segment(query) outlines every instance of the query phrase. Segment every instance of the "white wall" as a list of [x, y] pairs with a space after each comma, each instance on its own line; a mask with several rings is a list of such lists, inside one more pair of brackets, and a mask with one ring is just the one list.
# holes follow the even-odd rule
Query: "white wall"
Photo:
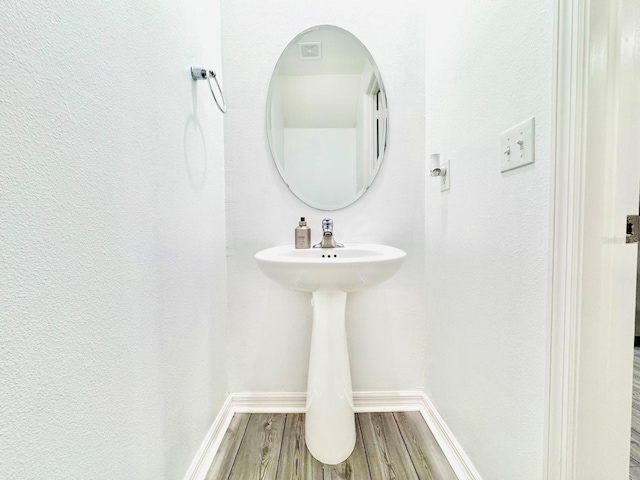
[[[225, 144], [227, 191], [227, 229], [229, 312], [228, 360], [231, 391], [305, 391], [306, 385], [311, 317], [310, 295], [291, 291], [267, 279], [257, 268], [252, 255], [263, 248], [292, 243], [298, 218], [306, 215], [314, 240], [318, 242], [321, 219], [328, 215], [334, 219], [336, 240], [343, 242], [377, 242], [397, 246], [407, 251], [408, 258], [401, 272], [383, 285], [350, 296], [347, 307], [349, 342], [354, 390], [417, 389], [422, 385], [425, 344], [424, 331], [424, 218], [423, 209], [424, 187], [424, 14], [421, 0], [402, 0], [389, 10], [385, 2], [331, 0], [326, 2], [287, 0], [279, 3], [278, 8], [267, 2], [238, 2], [222, 0], [223, 62], [230, 111], [225, 117]], [[316, 24], [333, 24], [349, 30], [361, 40], [375, 58], [387, 89], [391, 121], [389, 149], [379, 174], [371, 189], [355, 204], [339, 211], [323, 212], [307, 207], [287, 190], [271, 158], [265, 131], [265, 104], [272, 71], [282, 51], [298, 33]]]
[[[427, 327], [425, 389], [484, 479], [542, 479], [546, 340], [546, 310], [550, 173], [549, 169], [552, 56], [553, 1], [518, 1], [460, 0], [452, 2], [429, 2], [426, 13], [426, 153], [440, 152], [451, 161], [451, 191], [441, 194], [436, 181], [427, 182], [425, 208], [427, 314], [423, 317]], [[536, 116], [536, 164], [503, 174], [499, 172], [499, 133], [531, 116]]]
[[190, 0], [156, 3], [114, 2], [50, 2], [38, 0], [25, 5], [9, 1], [0, 12], [0, 100], [0, 438], [0, 479], [181, 479], [223, 400], [227, 390], [222, 352], [225, 303], [225, 234], [222, 118], [204, 85], [193, 85], [187, 68], [197, 63], [220, 69], [219, 10], [216, 2]]

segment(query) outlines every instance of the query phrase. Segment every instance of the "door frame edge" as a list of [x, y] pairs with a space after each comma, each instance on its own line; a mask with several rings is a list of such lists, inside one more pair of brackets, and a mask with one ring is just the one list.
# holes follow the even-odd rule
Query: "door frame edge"
[[575, 474], [576, 446], [577, 442], [578, 370], [580, 339], [580, 300], [582, 227], [584, 216], [584, 190], [582, 181], [586, 165], [584, 144], [586, 128], [587, 64], [589, 17], [588, 0], [556, 0], [554, 20], [553, 77], [550, 220], [547, 345], [547, 369], [544, 456], [544, 480], [574, 480]]

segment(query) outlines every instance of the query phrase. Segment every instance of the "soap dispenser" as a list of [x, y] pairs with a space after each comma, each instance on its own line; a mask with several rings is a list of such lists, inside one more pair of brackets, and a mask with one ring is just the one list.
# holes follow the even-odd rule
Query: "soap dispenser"
[[311, 232], [310, 228], [306, 225], [305, 216], [300, 218], [299, 226], [295, 230], [295, 249], [307, 249], [311, 247]]

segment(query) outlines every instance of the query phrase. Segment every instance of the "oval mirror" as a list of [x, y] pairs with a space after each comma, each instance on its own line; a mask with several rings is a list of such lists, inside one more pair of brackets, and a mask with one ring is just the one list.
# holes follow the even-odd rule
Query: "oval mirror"
[[380, 167], [386, 147], [388, 124], [387, 101], [380, 73], [369, 51], [355, 36], [343, 29], [334, 26], [322, 25], [305, 30], [291, 41], [280, 56], [271, 79], [267, 101], [267, 131], [271, 152], [279, 173], [292, 192], [305, 203], [320, 210], [334, 210], [346, 207], [363, 195], [373, 181]]

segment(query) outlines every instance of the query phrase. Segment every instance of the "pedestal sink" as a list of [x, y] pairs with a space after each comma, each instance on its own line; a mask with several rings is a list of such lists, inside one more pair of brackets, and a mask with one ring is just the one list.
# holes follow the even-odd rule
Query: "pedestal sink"
[[343, 248], [324, 248], [297, 250], [292, 246], [283, 246], [266, 249], [256, 254], [255, 258], [260, 268], [266, 276], [292, 289], [311, 292], [313, 297], [313, 319], [308, 378], [305, 426], [305, 439], [309, 450], [316, 459], [327, 464], [336, 464], [346, 460], [354, 448], [356, 437], [350, 372], [345, 323], [345, 308], [347, 293], [366, 289], [391, 277], [400, 267], [406, 254], [402, 250], [392, 247], [374, 244], [348, 244]]

